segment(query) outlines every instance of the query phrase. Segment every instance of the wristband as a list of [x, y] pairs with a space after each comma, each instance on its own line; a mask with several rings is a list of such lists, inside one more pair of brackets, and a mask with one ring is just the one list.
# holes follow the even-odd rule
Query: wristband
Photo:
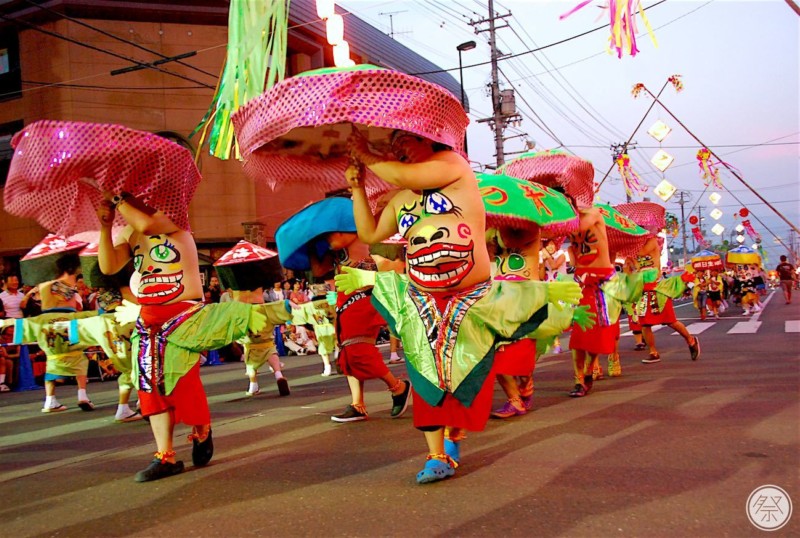
[[126, 200], [130, 195], [126, 193], [121, 193], [123, 194], [116, 195], [112, 197], [111, 202], [113, 206], [115, 209], [120, 205], [126, 201]]

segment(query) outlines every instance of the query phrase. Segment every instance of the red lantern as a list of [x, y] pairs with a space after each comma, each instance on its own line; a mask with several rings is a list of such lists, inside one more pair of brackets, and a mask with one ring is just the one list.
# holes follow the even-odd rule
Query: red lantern
[[746, 218], [749, 214], [749, 210], [745, 208], [743, 208], [739, 211], [739, 214], [742, 218]]
[[699, 221], [698, 217], [693, 215], [691, 217], [690, 215], [689, 221], [692, 225], [696, 225]]

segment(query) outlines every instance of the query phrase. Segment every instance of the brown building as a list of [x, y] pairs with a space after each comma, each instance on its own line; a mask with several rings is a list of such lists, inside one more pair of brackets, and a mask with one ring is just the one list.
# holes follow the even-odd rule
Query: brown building
[[[9, 143], [12, 134], [27, 124], [44, 118], [120, 124], [139, 130], [167, 133], [186, 140], [208, 109], [226, 55], [228, 3], [221, 0], [51, 0], [47, 1], [9, 0], [0, 6], [0, 187], [4, 182], [12, 153]], [[277, 225], [310, 201], [322, 198], [325, 192], [291, 187], [275, 192], [246, 178], [237, 160], [222, 161], [208, 155], [204, 147], [200, 163], [203, 179], [190, 207], [191, 223], [200, 251], [214, 258], [244, 236], [261, 243], [271, 242]], [[436, 71], [438, 67], [353, 15], [345, 15], [345, 38], [350, 44], [352, 58], [358, 63], [371, 63], [409, 73]], [[326, 44], [325, 23], [317, 18], [314, 0], [291, 0], [287, 76], [333, 64], [331, 47]], [[13, 271], [16, 258], [37, 243], [47, 233], [37, 223], [0, 211], [0, 256], [7, 267], [0, 267], [0, 273]], [[461, 92], [456, 79], [447, 72], [420, 76], [448, 88], [456, 96]], [[181, 55], [187, 57], [155, 66], [127, 69]]]

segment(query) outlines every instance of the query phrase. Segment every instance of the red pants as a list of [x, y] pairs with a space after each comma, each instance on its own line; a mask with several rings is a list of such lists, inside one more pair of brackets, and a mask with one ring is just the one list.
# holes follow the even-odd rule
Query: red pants
[[341, 348], [338, 359], [340, 368], [343, 374], [354, 377], [360, 381], [382, 378], [390, 372], [384, 361], [380, 352], [374, 344], [362, 343], [355, 343]]
[[526, 338], [517, 341], [510, 344], [504, 345], [497, 349], [494, 357], [493, 372], [495, 374], [518, 376], [530, 376], [535, 368], [536, 358], [536, 340]]
[[210, 413], [206, 396], [199, 374], [199, 362], [190, 369], [188, 373], [179, 380], [171, 394], [167, 396], [159, 394], [157, 390], [150, 392], [137, 391], [142, 413], [145, 417], [158, 414], [166, 411], [170, 412], [173, 418], [173, 423], [182, 423], [193, 426], [211, 424]]

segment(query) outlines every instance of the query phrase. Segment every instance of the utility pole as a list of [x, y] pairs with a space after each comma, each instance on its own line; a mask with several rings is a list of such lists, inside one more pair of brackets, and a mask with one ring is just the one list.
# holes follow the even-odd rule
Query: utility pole
[[[493, 117], [477, 120], [479, 122], [489, 122], [494, 132], [496, 157], [496, 164], [499, 168], [504, 162], [504, 155], [503, 132], [507, 122], [514, 116], [519, 115], [505, 113], [502, 109], [502, 98], [499, 86], [497, 61], [499, 56], [496, 44], [496, 32], [498, 28], [508, 27], [508, 24], [499, 27], [494, 23], [498, 19], [503, 19], [511, 15], [510, 11], [507, 15], [496, 16], [494, 10], [494, 0], [488, 0], [489, 18], [470, 22], [473, 26], [487, 22], [489, 23], [489, 42], [491, 53], [491, 73], [492, 81], [490, 85], [493, 110]], [[488, 30], [474, 30], [477, 34]]]
[[679, 201], [676, 203], [679, 203], [681, 207], [681, 217], [682, 239], [682, 255], [683, 265], [685, 266], [688, 259], [687, 256], [687, 240], [686, 225], [684, 205], [689, 202], [691, 194], [687, 191], [679, 191]]
[[703, 223], [703, 210], [706, 208], [703, 206], [699, 206], [697, 207], [698, 215], [698, 226], [700, 230], [704, 237], [705, 235], [705, 231]]

